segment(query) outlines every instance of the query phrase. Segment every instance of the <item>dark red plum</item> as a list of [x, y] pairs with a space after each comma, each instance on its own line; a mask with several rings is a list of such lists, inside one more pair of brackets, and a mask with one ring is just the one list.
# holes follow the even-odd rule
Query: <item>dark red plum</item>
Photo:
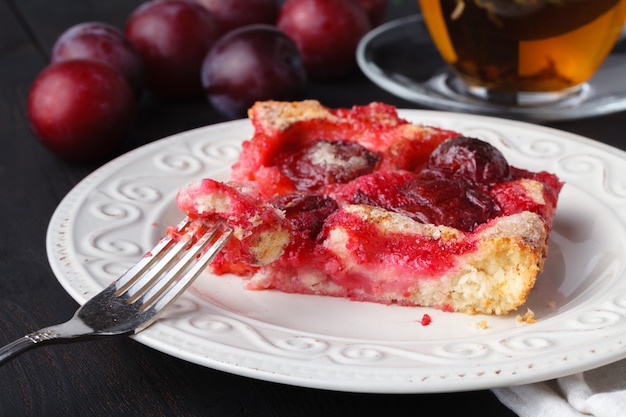
[[121, 73], [127, 81], [137, 96], [141, 93], [143, 85], [143, 71], [141, 59], [136, 49], [121, 30], [108, 24], [100, 22], [87, 22], [70, 27], [58, 38], [53, 47], [51, 57], [52, 64], [72, 59], [83, 59], [96, 60], [108, 64]]
[[27, 111], [32, 128], [44, 145], [62, 158], [75, 162], [87, 162], [102, 158], [113, 152], [126, 138], [134, 122], [137, 104], [134, 94], [121, 74], [108, 65], [93, 60], [69, 60], [50, 65], [39, 74], [32, 85], [28, 96]]
[[134, 10], [127, 21], [125, 32], [127, 36], [137, 49], [143, 61], [147, 88], [158, 96], [177, 99], [202, 96], [202, 87], [200, 79], [200, 71], [204, 57], [221, 35], [215, 18], [203, 7], [195, 3], [178, 0], [162, 1], [156, 1], [144, 3]]
[[364, 9], [353, 0], [287, 0], [282, 6], [277, 22], [277, 27], [285, 33], [294, 41], [298, 48], [308, 74], [312, 79], [325, 80], [337, 79], [346, 76], [354, 71], [357, 67], [355, 55], [358, 44], [361, 39], [371, 28], [368, 17]]
[[256, 101], [267, 100], [294, 100], [299, 98], [306, 81], [306, 73], [296, 46], [284, 33], [269, 25], [249, 25], [230, 32], [222, 37], [206, 56], [202, 69], [202, 82], [208, 99], [217, 111], [229, 118], [245, 117], [247, 111]]
[[279, 9], [279, 6], [276, 0], [191, 0], [201, 5], [211, 12], [216, 19], [223, 33], [225, 33], [237, 28], [253, 24], [275, 24]]

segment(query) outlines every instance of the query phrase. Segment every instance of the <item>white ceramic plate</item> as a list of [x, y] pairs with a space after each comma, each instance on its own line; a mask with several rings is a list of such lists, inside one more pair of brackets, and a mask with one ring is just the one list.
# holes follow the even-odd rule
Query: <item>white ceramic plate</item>
[[[239, 277], [202, 275], [161, 321], [136, 336], [137, 341], [168, 354], [201, 365], [249, 377], [295, 385], [345, 391], [381, 393], [420, 393], [483, 389], [544, 380], [594, 368], [626, 357], [626, 153], [578, 136], [538, 126], [494, 118], [429, 111], [404, 110], [399, 114], [412, 121], [445, 127], [489, 141], [502, 150], [512, 164], [526, 169], [552, 171], [568, 183], [563, 189], [550, 242], [550, 254], [545, 269], [521, 314], [532, 308], [538, 321], [535, 325], [518, 322], [515, 313], [504, 317], [472, 316], [429, 309], [379, 305], [331, 298], [245, 290]], [[232, 163], [237, 158], [241, 142], [253, 133], [248, 120], [241, 120], [201, 128], [158, 141], [121, 156], [91, 174], [66, 196], [52, 217], [47, 236], [48, 259], [62, 286], [81, 304], [124, 271], [159, 239], [167, 225], [174, 224], [182, 216], [173, 203], [179, 185], [205, 176], [227, 181]], [[433, 318], [429, 326], [419, 324], [425, 312]]]

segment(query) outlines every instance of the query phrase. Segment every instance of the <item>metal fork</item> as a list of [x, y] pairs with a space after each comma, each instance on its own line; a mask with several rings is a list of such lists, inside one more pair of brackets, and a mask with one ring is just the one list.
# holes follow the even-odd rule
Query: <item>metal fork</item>
[[177, 227], [177, 237], [165, 237], [137, 263], [105, 289], [90, 299], [78, 309], [70, 320], [64, 323], [44, 328], [24, 336], [5, 346], [0, 349], [0, 366], [18, 355], [34, 347], [52, 344], [80, 341], [101, 336], [116, 336], [136, 334], [154, 322], [162, 311], [173, 302], [193, 281], [224, 246], [232, 234], [232, 230], [220, 222], [197, 238], [200, 232], [186, 217]]

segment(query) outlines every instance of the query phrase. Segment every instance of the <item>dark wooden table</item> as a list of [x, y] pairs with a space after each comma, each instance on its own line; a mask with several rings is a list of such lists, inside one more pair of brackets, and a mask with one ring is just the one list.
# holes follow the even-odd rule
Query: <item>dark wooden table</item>
[[[118, 338], [69, 345], [45, 347], [29, 352], [0, 368], [0, 416], [72, 416], [321, 416], [423, 414], [447, 416], [514, 416], [488, 391], [423, 395], [380, 395], [334, 392], [288, 386], [241, 377], [202, 367], [168, 356], [127, 338]], [[29, 85], [47, 63], [49, 52], [56, 38], [71, 25], [81, 22], [98, 20], [122, 27], [129, 12], [139, 4], [139, 0], [0, 0], [0, 188], [2, 195], [0, 211], [0, 345], [40, 327], [66, 321], [78, 305], [61, 287], [48, 265], [45, 248], [46, 229], [53, 210], [68, 191], [104, 161], [87, 165], [73, 165], [58, 159], [40, 145], [29, 129], [25, 106]], [[171, 103], [144, 95], [136, 126], [120, 153], [172, 134], [223, 120], [204, 100]], [[333, 107], [367, 103], [376, 100], [407, 108], [417, 107], [383, 91], [359, 73], [341, 82], [310, 85], [307, 95]], [[584, 135], [621, 148], [626, 148], [626, 113], [620, 113], [591, 119], [549, 124], [554, 127]], [[389, 18], [418, 12], [415, 2], [390, 0]]]

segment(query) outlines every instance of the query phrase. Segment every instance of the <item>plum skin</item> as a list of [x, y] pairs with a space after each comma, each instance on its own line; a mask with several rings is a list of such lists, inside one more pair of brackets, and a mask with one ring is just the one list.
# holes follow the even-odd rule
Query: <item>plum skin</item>
[[32, 85], [27, 100], [27, 110], [31, 126], [42, 143], [53, 152], [62, 158], [74, 162], [89, 162], [103, 157], [118, 148], [128, 135], [135, 119], [137, 103], [133, 92], [123, 76], [108, 65], [97, 61], [78, 59], [65, 61], [50, 65], [39, 74]]
[[495, 147], [479, 139], [461, 136], [449, 139], [440, 144], [432, 153], [427, 164], [427, 170], [438, 171], [449, 177], [457, 177], [464, 178], [476, 184], [490, 184], [504, 181], [510, 178], [510, 167], [504, 155]]
[[221, 32], [215, 19], [208, 10], [199, 4], [180, 0], [169, 0], [167, 1], [154, 1], [143, 3], [133, 11], [126, 22], [125, 34], [138, 51], [143, 61], [146, 87], [156, 95], [167, 99], [184, 99], [201, 96], [203, 91], [200, 79], [200, 71], [204, 57], [220, 36]]
[[278, 3], [274, 0], [191, 0], [201, 5], [211, 12], [216, 19], [222, 32], [226, 33], [237, 28], [253, 24], [275, 24], [279, 9]]
[[53, 47], [50, 60], [52, 64], [71, 59], [87, 59], [96, 60], [110, 65], [124, 76], [138, 98], [143, 90], [143, 65], [138, 52], [122, 31], [108, 24], [100, 22], [87, 22], [75, 25], [66, 30], [56, 41]]
[[307, 80], [307, 74], [296, 46], [286, 35], [273, 26], [264, 24], [255, 24], [236, 29], [223, 36], [208, 53], [203, 63], [201, 77], [207, 99], [217, 111], [229, 118], [237, 118], [245, 116], [247, 111], [256, 101], [269, 100], [291, 100], [299, 98]]
[[357, 68], [355, 53], [360, 39], [372, 28], [365, 10], [356, 2], [352, 0], [287, 0], [281, 8], [276, 25], [294, 41], [298, 48], [308, 74], [312, 79], [321, 80], [334, 80], [347, 76]]

